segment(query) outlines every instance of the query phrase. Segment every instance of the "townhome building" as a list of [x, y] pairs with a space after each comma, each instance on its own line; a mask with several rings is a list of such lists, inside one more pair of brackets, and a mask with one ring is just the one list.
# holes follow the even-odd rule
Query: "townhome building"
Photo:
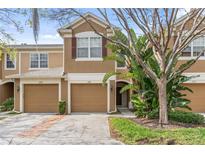
[[[120, 89], [132, 81], [121, 79], [117, 76], [114, 76], [109, 79], [105, 85], [101, 84], [105, 74], [109, 72], [118, 72], [127, 71], [126, 67], [118, 65], [115, 61], [107, 60], [103, 60], [103, 58], [111, 54], [111, 50], [106, 48], [107, 40], [94, 32], [94, 31], [86, 21], [82, 18], [78, 18], [69, 24], [59, 29], [58, 32], [62, 38], [64, 43], [62, 45], [58, 44], [49, 44], [29, 45], [25, 44], [19, 45], [11, 45], [10, 47], [16, 49], [16, 56], [14, 62], [7, 53], [3, 53], [2, 59], [0, 62], [0, 102], [1, 102], [10, 97], [14, 97], [14, 110], [17, 111], [29, 113], [58, 113], [58, 101], [65, 100], [67, 104], [67, 113], [69, 114], [75, 112], [100, 112], [109, 113], [116, 112], [118, 108], [131, 108], [132, 106], [130, 100], [131, 90], [120, 94]], [[193, 95], [189, 92], [187, 98], [193, 102], [190, 105], [194, 112], [205, 112], [205, 107], [204, 103], [205, 97], [205, 60], [204, 55], [190, 68], [186, 71], [185, 75], [200, 75], [200, 77], [192, 79], [186, 84], [194, 91]], [[179, 64], [197, 55], [198, 50], [205, 47], [205, 39], [203, 35], [192, 42], [185, 50], [179, 62]], [[90, 13], [88, 13], [83, 16], [88, 20], [89, 20], [93, 27], [100, 33], [107, 36], [111, 36], [112, 32], [107, 23], [100, 18]]]
[[[103, 58], [111, 54], [111, 51], [105, 47], [107, 43], [106, 39], [96, 34], [86, 21], [80, 18], [57, 30], [64, 41], [63, 45], [55, 44], [33, 45], [14, 45], [10, 47], [17, 49], [16, 57], [14, 61], [11, 60], [8, 54], [4, 53], [1, 63], [0, 85], [0, 102], [4, 101], [8, 97], [14, 97], [14, 110], [22, 112], [35, 113], [45, 112], [54, 113], [58, 113], [58, 102], [64, 99], [67, 103], [67, 113], [78, 112], [102, 112], [109, 113], [116, 112], [117, 106], [127, 108], [131, 105], [129, 100], [130, 93], [128, 92], [120, 93], [120, 88], [125, 84], [129, 83], [129, 81], [117, 79], [116, 77], [111, 77], [104, 86], [102, 83], [103, 78], [106, 73], [111, 72], [122, 71], [126, 69], [125, 67], [118, 67], [115, 61], [104, 61]], [[107, 23], [91, 13], [88, 13], [84, 15], [100, 33], [102, 33], [107, 36], [112, 34]]]

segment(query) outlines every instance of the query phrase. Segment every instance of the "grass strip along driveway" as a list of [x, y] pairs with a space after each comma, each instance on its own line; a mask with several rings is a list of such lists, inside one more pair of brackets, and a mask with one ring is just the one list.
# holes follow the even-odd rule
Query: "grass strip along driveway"
[[122, 118], [109, 118], [109, 120], [111, 131], [112, 137], [116, 138], [120, 140], [126, 144], [196, 144], [198, 145], [205, 144], [205, 128], [188, 128], [166, 129], [153, 129], [142, 126], [136, 123], [130, 119]]

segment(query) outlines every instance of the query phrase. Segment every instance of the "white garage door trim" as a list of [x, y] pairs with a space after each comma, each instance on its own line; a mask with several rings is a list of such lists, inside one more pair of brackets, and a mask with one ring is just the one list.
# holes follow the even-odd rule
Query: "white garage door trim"
[[27, 84], [43, 84], [41, 85], [46, 84], [58, 84], [58, 100], [61, 101], [61, 79], [48, 79], [50, 80], [46, 79], [21, 79], [20, 82], [20, 88], [19, 86], [20, 90], [20, 112], [24, 112], [24, 85]]

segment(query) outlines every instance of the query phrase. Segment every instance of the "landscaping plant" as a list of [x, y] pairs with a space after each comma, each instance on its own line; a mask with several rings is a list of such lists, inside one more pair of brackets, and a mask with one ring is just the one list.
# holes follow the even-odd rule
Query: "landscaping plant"
[[66, 101], [62, 100], [63, 101], [59, 101], [59, 114], [63, 115], [64, 114], [66, 113]]
[[[99, 35], [107, 39], [107, 41], [120, 46], [128, 52], [134, 59], [134, 61], [142, 67], [144, 73], [152, 79], [157, 88], [155, 91], [157, 91], [159, 108], [159, 122], [161, 126], [164, 124], [168, 124], [168, 106], [167, 85], [170, 79], [175, 78], [175, 76], [184, 72], [194, 64], [204, 52], [204, 49], [200, 49], [199, 54], [190, 61], [186, 61], [185, 64], [178, 68], [175, 64], [178, 60], [185, 48], [195, 39], [205, 32], [205, 27], [200, 25], [205, 21], [204, 11], [205, 9], [193, 9], [183, 17], [185, 18], [177, 19], [180, 9], [176, 8], [155, 8], [151, 9], [147, 8], [115, 8], [111, 9], [97, 9], [107, 24], [109, 35], [105, 35], [99, 32], [95, 27], [90, 20], [83, 16], [81, 12], [75, 9], [71, 9], [86, 21], [93, 30]], [[147, 45], [143, 47], [141, 51], [137, 49], [136, 42], [137, 38], [135, 34], [139, 31], [143, 33], [147, 40]], [[152, 49], [153, 57], [153, 61], [145, 61], [142, 56], [145, 51], [150, 48]], [[114, 37], [110, 37], [110, 35], [116, 34], [119, 29], [125, 33], [127, 37], [127, 40], [121, 39], [115, 39]], [[113, 26], [113, 21], [109, 15], [108, 11], [113, 13], [113, 17], [116, 18], [120, 28]], [[149, 62], [154, 62], [158, 71], [153, 70], [152, 66]], [[127, 66], [130, 67], [129, 63]]]
[[[128, 72], [124, 73], [114, 72], [106, 74], [103, 81], [105, 84], [111, 75], [117, 75], [122, 78], [131, 80], [133, 82], [124, 86], [121, 90], [122, 93], [127, 90], [131, 90], [134, 92], [131, 96], [131, 101], [132, 101], [136, 116], [141, 117], [149, 117], [153, 112], [159, 115], [159, 105], [158, 92], [158, 88], [155, 82], [150, 77], [146, 75], [143, 68], [138, 64], [133, 56], [124, 48], [117, 44], [110, 43], [106, 46], [112, 50], [112, 55], [105, 58], [107, 60], [114, 60], [118, 63], [126, 63], [127, 69], [128, 67]], [[188, 77], [184, 76], [180, 71], [176, 75], [172, 76], [170, 75], [167, 85], [168, 112], [173, 111], [177, 108], [184, 108], [190, 110], [192, 109], [188, 105], [191, 101], [185, 98], [186, 94], [183, 93], [186, 91], [192, 92], [193, 91], [183, 84], [195, 76]], [[156, 74], [160, 75], [160, 70], [154, 57], [153, 54], [152, 48], [148, 48], [145, 50], [147, 46], [147, 40], [145, 36], [141, 36], [137, 37], [133, 30], [133, 35], [135, 35], [135, 47], [139, 52], [139, 53], [143, 58], [142, 60], [149, 65], [149, 66]], [[119, 40], [126, 42], [128, 38], [120, 31], [116, 31], [116, 36], [115, 34], [114, 39]], [[182, 68], [187, 67], [187, 64], [183, 64], [178, 67]], [[175, 61], [172, 68], [174, 68], [177, 63]]]
[[1, 107], [1, 111], [12, 111], [14, 107], [14, 99], [15, 98], [11, 97], [7, 99], [2, 103]]

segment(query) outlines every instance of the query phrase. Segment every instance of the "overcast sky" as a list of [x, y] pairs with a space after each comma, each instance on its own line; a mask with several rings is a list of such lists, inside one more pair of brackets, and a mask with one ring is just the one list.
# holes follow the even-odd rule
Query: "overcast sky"
[[[57, 21], [51, 21], [43, 19], [41, 19], [40, 24], [40, 31], [38, 44], [62, 44], [63, 42], [62, 38], [58, 35], [57, 29], [61, 27]], [[12, 26], [8, 26], [6, 30], [7, 31], [11, 34], [15, 40], [15, 42], [11, 44], [19, 44], [24, 43], [31, 44], [35, 44], [35, 41], [34, 41], [32, 29], [26, 24], [25, 25], [26, 18], [22, 17], [17, 17], [21, 22], [21, 23], [24, 28], [24, 32], [22, 33], [17, 32], [15, 28]], [[100, 15], [95, 9], [84, 9], [81, 11], [86, 12], [91, 12], [97, 15], [97, 16], [101, 16]], [[183, 15], [185, 13], [184, 11], [180, 11], [179, 14], [179, 16]], [[113, 20], [113, 23], [117, 24], [117, 21], [116, 23], [114, 18]], [[189, 9], [185, 9], [188, 11], [189, 11]], [[111, 14], [110, 16], [112, 16]], [[139, 31], [138, 33], [140, 33]]]

